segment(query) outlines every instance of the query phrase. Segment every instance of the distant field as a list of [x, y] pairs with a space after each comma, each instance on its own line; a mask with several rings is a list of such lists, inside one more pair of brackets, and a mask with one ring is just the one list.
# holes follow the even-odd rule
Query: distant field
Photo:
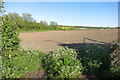
[[[100, 29], [98, 30], [88, 30], [72, 31], [51, 31], [41, 32], [25, 33], [20, 33], [19, 37], [23, 40], [21, 41], [20, 45], [23, 46], [23, 44], [25, 48], [26, 47], [29, 49], [39, 49], [40, 51], [47, 52], [50, 50], [54, 50], [58, 48], [62, 47], [62, 45], [68, 44], [72, 44], [74, 43], [79, 44], [83, 43], [83, 39], [84, 37], [93, 39], [102, 41], [107, 42], [109, 42], [115, 40], [115, 42], [118, 38], [118, 29]], [[88, 40], [87, 42], [89, 42]]]
[[39, 32], [52, 31], [74, 31], [87, 30], [95, 30], [104, 29], [102, 30], [109, 29], [119, 29], [117, 28], [110, 28], [96, 27], [79, 27], [71, 26], [73, 27], [67, 26], [63, 26], [65, 27], [58, 27], [55, 29], [39, 29], [35, 30], [35, 29], [26, 30], [22, 29], [18, 29], [17, 32], [22, 33], [28, 33], [35, 32]]

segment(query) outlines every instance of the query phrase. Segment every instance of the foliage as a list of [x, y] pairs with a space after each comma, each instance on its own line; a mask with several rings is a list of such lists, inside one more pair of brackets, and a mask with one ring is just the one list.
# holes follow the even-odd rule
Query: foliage
[[6, 15], [6, 18], [3, 18], [2, 31], [2, 50], [1, 51], [3, 56], [6, 56], [7, 58], [11, 58], [13, 54], [12, 53], [11, 55], [12, 51], [17, 50], [19, 46], [20, 40], [18, 37], [18, 33], [16, 33], [16, 29], [17, 29], [16, 23], [8, 21], [8, 17]]
[[96, 45], [91, 46], [93, 45], [86, 45], [86, 47], [84, 49], [80, 50], [78, 55], [78, 59], [80, 59], [82, 63], [84, 68], [83, 73], [83, 74], [94, 75], [101, 75], [101, 77], [106, 78], [117, 79], [115, 80], [120, 79], [120, 60], [119, 62], [120, 56], [120, 50], [118, 45], [118, 48], [115, 50], [110, 50], [113, 52], [108, 52], [103, 50], [101, 47], [102, 46]]
[[97, 46], [94, 45], [93, 47], [92, 45], [90, 46], [87, 45], [86, 48], [85, 48], [80, 51], [79, 50], [78, 58], [79, 60], [79, 58], [82, 59], [82, 63], [84, 68], [84, 73], [87, 74], [93, 75], [97, 75], [101, 73], [103, 72], [101, 71], [108, 70], [110, 69], [111, 58], [110, 53], [105, 51], [101, 49], [102, 48], [96, 45]]
[[31, 14], [27, 13], [23, 13], [21, 17], [18, 13], [9, 13], [5, 15], [4, 16], [4, 17], [9, 16], [9, 21], [14, 21], [16, 24], [18, 28], [18, 31], [43, 31], [58, 30], [62, 30], [66, 31], [75, 30], [82, 30], [79, 28], [86, 28], [86, 30], [97, 29], [105, 29], [102, 27], [94, 27], [80, 26], [68, 26], [58, 25], [58, 23], [53, 21], [50, 22], [50, 25], [47, 25], [49, 24], [45, 21], [36, 22], [36, 21], [32, 16]]
[[75, 26], [71, 26], [73, 27], [68, 26], [58, 25], [58, 23], [53, 21], [50, 22], [50, 25], [47, 25], [49, 24], [45, 21], [36, 22], [36, 19], [35, 21], [31, 14], [27, 13], [23, 13], [21, 17], [18, 13], [9, 13], [5, 15], [4, 16], [4, 17], [9, 16], [9, 21], [14, 21], [16, 24], [18, 28], [18, 31], [47, 31], [54, 30], [52, 31], [57, 30], [62, 30], [66, 31], [75, 30], [81, 30], [78, 28], [86, 28], [87, 30], [92, 29], [102, 29], [100, 28], [89, 27]]
[[10, 78], [19, 78], [25, 75], [26, 73], [26, 71], [40, 70], [44, 69], [40, 67], [42, 66], [40, 66], [42, 62], [41, 63], [42, 59], [42, 57], [45, 55], [43, 53], [37, 50], [28, 51], [22, 50], [20, 51], [18, 50], [13, 52], [17, 54], [16, 57], [14, 57], [12, 61], [11, 61], [7, 59], [5, 58], [7, 57], [3, 57], [3, 68], [2, 75], [3, 73], [2, 77], [3, 79]]
[[21, 51], [17, 51], [15, 52], [20, 54], [18, 55], [14, 58], [13, 57], [12, 64], [13, 64], [15, 68], [13, 73], [12, 78], [18, 78], [24, 76], [26, 73], [26, 71], [40, 70], [44, 69], [41, 67], [42, 62], [40, 61], [42, 61], [42, 57], [45, 55], [43, 53], [37, 50], [27, 51], [23, 50]]
[[120, 49], [119, 45], [118, 45], [116, 50], [111, 54], [112, 59], [111, 66], [110, 71], [111, 69], [111, 77], [116, 79], [120, 79]]
[[1, 29], [2, 23], [2, 13], [5, 12], [4, 7], [4, 2], [1, 0], [0, 1], [0, 52], [1, 50], [1, 44], [2, 44], [1, 40], [2, 42], [1, 37], [1, 33], [2, 29], [1, 31], [2, 27]]
[[2, 79], [4, 79], [12, 77], [13, 73], [14, 73], [14, 69], [15, 69], [12, 63], [10, 62], [12, 61], [5, 56], [2, 56]]
[[110, 77], [117, 80], [120, 79], [120, 66], [118, 65], [114, 65], [116, 66], [112, 66], [111, 69], [110, 67], [111, 73]]
[[57, 22], [52, 21], [51, 23], [50, 21], [50, 26], [54, 28], [57, 28], [58, 24]]
[[23, 13], [22, 16], [18, 16], [20, 15], [16, 13], [9, 13], [5, 15], [4, 16], [4, 17], [9, 16], [8, 18], [10, 18], [7, 20], [12, 21], [14, 21], [16, 24], [19, 30], [20, 29], [24, 31], [34, 30], [38, 31], [39, 30], [47, 30], [48, 28], [48, 30], [52, 29], [56, 29], [57, 28], [55, 24], [54, 26], [52, 25], [49, 26], [47, 22], [45, 21], [36, 22], [32, 16], [31, 14], [27, 13]]
[[81, 75], [82, 71], [83, 68], [81, 63], [80, 60], [76, 59], [77, 55], [78, 54], [74, 51], [76, 50], [66, 48], [62, 48], [51, 52], [43, 58], [43, 60], [44, 66], [46, 70], [48, 73], [48, 77], [63, 78], [71, 78], [75, 77], [75, 75], [79, 73], [80, 73]]
[[6, 15], [4, 15], [4, 17], [7, 16], [9, 16], [9, 21], [14, 21], [16, 24], [18, 28], [22, 28], [23, 26], [24, 21], [23, 20], [21, 16], [20, 17], [18, 13], [9, 13]]
[[[15, 52], [14, 54], [13, 52], [18, 49], [20, 40], [18, 37], [18, 33], [17, 35], [16, 30], [17, 28], [16, 23], [15, 23], [12, 21], [7, 20], [9, 19], [7, 15], [6, 17], [1, 17], [2, 31], [1, 29], [2, 33], [2, 45], [1, 49], [2, 57], [2, 78], [5, 79], [3, 78], [8, 78], [12, 76], [15, 68], [14, 67], [11, 61], [12, 61], [13, 56], [15, 56]], [[2, 5], [3, 6], [3, 2]], [[1, 7], [3, 8], [5, 7]], [[1, 10], [0, 12], [2, 12]]]
[[6, 11], [2, 9], [4, 9], [4, 8], [3, 4], [5, 3], [1, 0], [0, 1], [0, 14]]
[[19, 44], [20, 40], [18, 37], [18, 33], [16, 33], [16, 28], [17, 30], [16, 24], [14, 22], [10, 22], [9, 23], [8, 18], [6, 15], [6, 18], [3, 18], [2, 31], [2, 47], [1, 51], [2, 55], [2, 63], [3, 67], [2, 76], [3, 80], [4, 78], [8, 78], [12, 76], [15, 68], [14, 67], [11, 61], [12, 61], [13, 57], [17, 54], [15, 52], [13, 52], [19, 48]]

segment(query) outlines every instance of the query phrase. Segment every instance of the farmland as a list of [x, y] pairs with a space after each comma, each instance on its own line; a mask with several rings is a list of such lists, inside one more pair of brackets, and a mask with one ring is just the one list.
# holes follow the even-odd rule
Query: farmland
[[[112, 53], [116, 55], [116, 51], [115, 53], [113, 49], [110, 53], [103, 50], [97, 46], [95, 45], [91, 46], [87, 46], [83, 45], [83, 38], [85, 37], [93, 39], [110, 43], [112, 41], [117, 41], [118, 37], [118, 30], [116, 29], [101, 29], [97, 30], [89, 30], [71, 31], [52, 31], [40, 32], [24, 33], [20, 33], [19, 36], [22, 40], [20, 44], [23, 48], [28, 50], [35, 49], [41, 51], [47, 55], [41, 59], [44, 61], [39, 63], [45, 68], [41, 71], [38, 70], [34, 71], [30, 71], [26, 73], [23, 77], [25, 76], [25, 78], [33, 78], [33, 77], [37, 78], [41, 78], [41, 77], [45, 78], [45, 76], [51, 78], [51, 77], [56, 78], [60, 78], [60, 77], [64, 78], [69, 77], [67, 78], [74, 77], [74, 75], [77, 75], [78, 78], [83, 78], [88, 79], [93, 77], [91, 76], [95, 76], [92, 78], [99, 78], [97, 79], [106, 78], [111, 78], [109, 77], [112, 73], [112, 76], [110, 76], [114, 79], [116, 77], [118, 80], [119, 73], [119, 67], [118, 67], [120, 64], [118, 60], [117, 65], [115, 61], [119, 59], [119, 57], [116, 57], [115, 60], [112, 61], [112, 57], [110, 57], [111, 52]], [[112, 62], [114, 64], [118, 66], [117, 67], [113, 67], [113, 66], [109, 64]], [[65, 70], [61, 71], [61, 67], [62, 67], [66, 66], [66, 65], [69, 67], [65, 68], [63, 69]], [[91, 43], [95, 44], [95, 43], [90, 41], [86, 41], [87, 44]], [[63, 47], [67, 47], [67, 49], [61, 48]], [[63, 59], [63, 63], [59, 62]], [[75, 72], [76, 69], [78, 69], [78, 72]], [[63, 72], [66, 70], [68, 70], [68, 72]], [[76, 67], [72, 65], [76, 65], [77, 67]], [[73, 70], [69, 69], [72, 68], [73, 68]], [[61, 64], [61, 66], [59, 65], [57, 64]], [[43, 69], [43, 68], [39, 67], [39, 68]], [[52, 61], [53, 59], [54, 61], [54, 62]], [[78, 66], [80, 68], [77, 68]], [[70, 73], [73, 72], [73, 74]], [[116, 74], [117, 74], [118, 74], [117, 77]], [[73, 60], [72, 58], [73, 56]], [[114, 72], [115, 70], [115, 74]], [[46, 74], [47, 72], [47, 76]], [[114, 74], [115, 76], [113, 76]], [[68, 62], [65, 62], [66, 61]], [[59, 72], [60, 70], [60, 73]], [[106, 74], [107, 73], [109, 74]], [[38, 75], [40, 76], [37, 76]]]
[[[57, 24], [57, 19], [53, 19], [56, 21], [50, 21], [50, 23], [47, 22], [43, 20], [39, 19], [39, 21], [34, 19], [31, 14], [27, 13], [23, 13], [22, 16], [15, 12], [16, 13], [11, 13], [5, 14], [4, 13], [5, 11], [3, 6], [4, 2], [2, 0], [0, 5], [2, 8], [0, 11], [1, 14], [2, 12], [5, 15], [1, 16], [0, 15], [1, 21], [1, 37], [0, 43], [2, 43], [0, 49], [1, 55], [0, 53], [0, 58], [2, 66], [0, 66], [0, 70], [2, 71], [0, 74], [0, 79], [7, 80], [11, 80], [14, 78], [20, 78], [20, 80], [23, 78], [27, 78], [25, 80], [29, 78], [34, 78], [39, 79], [43, 78], [46, 80], [52, 79], [54, 78], [59, 79], [64, 78], [69, 80], [71, 78], [80, 79], [82, 78], [86, 80], [98, 79], [101, 80], [106, 79], [119, 80], [120, 78], [120, 44], [118, 38], [118, 31], [117, 27], [109, 26], [104, 27], [76, 26], [74, 25], [79, 25], [76, 23], [77, 20], [81, 26], [84, 20], [86, 23], [89, 19], [85, 20], [82, 19], [78, 20], [75, 19], [62, 21], [65, 22], [65, 23], [61, 25]], [[94, 19], [95, 18], [92, 19], [94, 23], [90, 22], [90, 24], [94, 24], [103, 20], [107, 18], [103, 17], [105, 18], [99, 21]], [[101, 44], [96, 42], [92, 42], [92, 41], [99, 41], [97, 42], [103, 41], [100, 43], [107, 43], [105, 44]], [[65, 26], [66, 21], [70, 22], [67, 26], [66, 24]], [[74, 23], [72, 27], [70, 23]], [[104, 26], [106, 24], [100, 23]], [[85, 23], [84, 23], [84, 25], [89, 25]], [[72, 20], [76, 20], [75, 23], [74, 21], [73, 21]], [[37, 16], [40, 17], [40, 14]], [[106, 25], [110, 25], [112, 24], [108, 24]], [[46, 15], [50, 16], [49, 14]], [[78, 15], [77, 18], [79, 18]], [[49, 19], [52, 20], [52, 18]], [[110, 20], [112, 19], [107, 19]], [[84, 40], [87, 39], [89, 40]]]
[[[21, 46], [26, 47], [29, 49], [37, 49], [41, 51], [46, 52], [46, 53], [50, 51], [48, 50], [54, 50], [58, 48], [59, 48], [63, 47], [60, 45], [65, 44], [79, 43], [77, 44], [83, 43], [83, 39], [84, 37], [93, 39], [102, 41], [106, 42], [115, 41], [118, 39], [118, 30], [116, 29], [102, 29], [100, 30], [88, 30], [72, 31], [51, 31], [41, 32], [25, 33], [20, 33], [19, 37], [23, 40], [21, 42], [20, 44]], [[88, 40], [87, 42], [89, 42]]]

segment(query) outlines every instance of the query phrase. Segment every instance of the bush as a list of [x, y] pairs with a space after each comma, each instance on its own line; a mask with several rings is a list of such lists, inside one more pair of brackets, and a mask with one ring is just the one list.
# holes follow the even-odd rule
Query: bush
[[92, 46], [93, 45], [89, 46], [85, 46], [87, 47], [81, 50], [80, 52], [79, 50], [78, 58], [82, 59], [82, 63], [84, 67], [84, 73], [87, 74], [94, 75], [98, 75], [98, 74], [103, 72], [105, 70], [110, 70], [111, 58], [110, 53], [105, 51], [101, 49], [101, 47], [97, 45], [95, 46], [96, 45]]
[[76, 74], [80, 73], [81, 75], [83, 67], [82, 66], [82, 62], [81, 64], [80, 60], [76, 59], [77, 55], [78, 54], [74, 51], [76, 50], [66, 48], [62, 48], [51, 52], [46, 56], [43, 58], [43, 60], [44, 66], [46, 70], [48, 73], [48, 77], [59, 78], [71, 78], [76, 77]]
[[3, 19], [2, 20], [2, 47], [1, 51], [2, 55], [2, 59], [3, 63], [2, 62], [3, 67], [2, 76], [3, 78], [7, 78], [11, 77], [12, 74], [13, 76], [14, 68], [14, 67], [12, 63], [11, 62], [13, 58], [14, 55], [15, 57], [16, 53], [13, 52], [18, 49], [20, 41], [20, 39], [18, 37], [18, 33], [16, 33], [16, 29], [17, 29], [16, 23], [12, 22], [9, 22], [8, 20], [8, 16], [7, 16]]
[[118, 45], [115, 51], [111, 54], [112, 60], [111, 66], [110, 71], [111, 69], [111, 76], [110, 74], [111, 78], [117, 79], [115, 80], [120, 79], [120, 46]]
[[4, 79], [12, 77], [14, 72], [15, 67], [14, 66], [12, 63], [7, 57], [3, 56], [2, 57], [2, 79]]
[[120, 66], [118, 65], [114, 65], [116, 66], [112, 66], [111, 69], [110, 67], [111, 73], [110, 77], [117, 80], [120, 79]]
[[18, 33], [16, 33], [16, 29], [17, 29], [16, 23], [8, 21], [8, 16], [7, 16], [3, 19], [2, 30], [2, 50], [1, 51], [3, 56], [5, 56], [9, 58], [9, 59], [13, 56], [10, 56], [14, 54], [11, 54], [13, 50], [14, 51], [17, 50], [19, 46], [20, 40], [18, 37]]

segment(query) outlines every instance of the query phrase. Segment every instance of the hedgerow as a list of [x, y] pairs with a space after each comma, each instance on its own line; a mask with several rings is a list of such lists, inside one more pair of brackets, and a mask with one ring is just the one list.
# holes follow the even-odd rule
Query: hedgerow
[[13, 52], [19, 48], [20, 39], [18, 37], [18, 33], [16, 33], [16, 29], [17, 29], [16, 23], [13, 22], [9, 22], [7, 15], [6, 17], [2, 19], [2, 46], [1, 51], [2, 55], [3, 69], [2, 73], [3, 77], [2, 75], [3, 78], [7, 78], [11, 76], [14, 71], [14, 67], [12, 63], [11, 62], [13, 58], [13, 57], [17, 54]]
[[9, 21], [7, 15], [6, 18], [3, 19], [2, 30], [2, 51], [1, 49], [3, 56], [4, 56], [10, 59], [11, 59], [13, 54], [11, 54], [13, 50], [14, 51], [17, 50], [19, 47], [20, 39], [18, 37], [18, 33], [16, 33], [16, 29], [17, 29], [16, 23], [12, 22]]

